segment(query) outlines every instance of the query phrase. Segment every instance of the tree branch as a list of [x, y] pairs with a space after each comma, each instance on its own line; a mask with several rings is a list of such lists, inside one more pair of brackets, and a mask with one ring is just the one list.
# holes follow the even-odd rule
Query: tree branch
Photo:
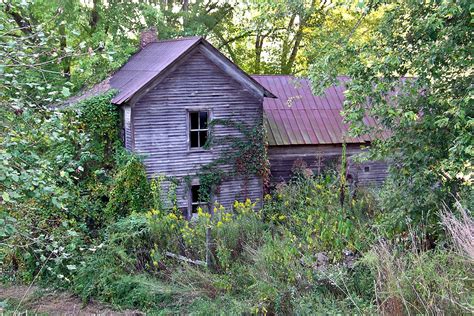
[[13, 10], [10, 3], [7, 3], [5, 6], [4, 12], [11, 16], [19, 27], [19, 28], [23, 33], [27, 35], [31, 35], [32, 34], [32, 30], [31, 25], [21, 14], [16, 11]]

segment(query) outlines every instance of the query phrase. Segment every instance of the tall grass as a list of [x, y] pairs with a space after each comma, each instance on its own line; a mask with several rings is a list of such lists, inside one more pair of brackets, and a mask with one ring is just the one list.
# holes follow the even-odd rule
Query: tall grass
[[446, 231], [452, 239], [453, 243], [459, 252], [464, 254], [474, 262], [474, 221], [469, 210], [461, 204], [461, 203], [458, 199], [455, 203], [455, 207], [459, 216], [456, 216], [445, 204], [444, 210], [441, 214], [442, 223]]
[[372, 250], [365, 255], [363, 262], [372, 269], [375, 277], [375, 293], [378, 310], [382, 315], [423, 314], [474, 314], [474, 285], [473, 281], [474, 271], [473, 251], [474, 239], [474, 222], [468, 210], [457, 201], [456, 206], [458, 215], [446, 208], [441, 215], [441, 223], [450, 236], [453, 243], [442, 244], [435, 248], [426, 250], [423, 244], [427, 244], [415, 237], [415, 233], [410, 234], [409, 246], [401, 245], [393, 241], [380, 240], [373, 246]]

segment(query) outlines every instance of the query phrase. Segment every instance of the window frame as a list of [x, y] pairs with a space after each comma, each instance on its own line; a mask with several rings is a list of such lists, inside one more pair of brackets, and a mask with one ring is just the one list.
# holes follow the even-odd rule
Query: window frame
[[[199, 180], [198, 179], [194, 179], [189, 185], [188, 190], [188, 200], [187, 217], [189, 220], [193, 219], [193, 206], [195, 205], [199, 206], [203, 205], [209, 208], [211, 204], [212, 206], [213, 196], [211, 196], [211, 201], [209, 202], [202, 202], [202, 201], [195, 203], [193, 201], [193, 187], [196, 186], [200, 186]], [[210, 208], [207, 212], [211, 212]]]
[[[209, 138], [210, 134], [210, 129], [209, 124], [212, 120], [212, 112], [210, 108], [204, 107], [191, 107], [186, 109], [186, 122], [187, 144], [187, 148], [189, 152], [204, 152], [209, 150], [202, 146], [198, 147], [191, 147], [191, 132], [198, 132], [198, 142], [200, 142], [199, 135], [200, 132], [206, 131], [207, 133], [206, 142]], [[200, 128], [200, 119], [198, 122], [198, 129], [191, 129], [191, 113], [199, 113], [202, 112], [207, 112], [207, 128], [205, 129]]]

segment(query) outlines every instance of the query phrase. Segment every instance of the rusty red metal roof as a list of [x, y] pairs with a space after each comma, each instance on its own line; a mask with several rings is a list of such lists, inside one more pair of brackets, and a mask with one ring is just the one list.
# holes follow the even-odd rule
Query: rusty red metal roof
[[[339, 77], [340, 85], [328, 88], [322, 95], [318, 96], [313, 94], [309, 80], [287, 75], [254, 75], [252, 77], [278, 97], [274, 99], [265, 98], [264, 102], [265, 122], [270, 146], [290, 145], [342, 144], [345, 139], [345, 143], [364, 143], [371, 140], [369, 136], [355, 137], [349, 137], [348, 130], [348, 125], [344, 123], [341, 113], [345, 99], [344, 92], [344, 85], [349, 79], [345, 77]], [[368, 120], [367, 124], [372, 125], [375, 123]]]

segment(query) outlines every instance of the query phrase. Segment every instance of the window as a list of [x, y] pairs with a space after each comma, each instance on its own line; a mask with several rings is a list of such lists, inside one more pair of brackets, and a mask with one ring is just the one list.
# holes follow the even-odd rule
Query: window
[[189, 134], [190, 142], [190, 148], [202, 148], [205, 144], [208, 138], [208, 119], [209, 117], [208, 112], [200, 111], [189, 112], [190, 130], [190, 136]]
[[197, 211], [199, 207], [203, 210], [201, 211], [207, 212], [208, 210], [208, 203], [204, 201], [201, 197], [200, 190], [200, 185], [192, 185], [191, 188], [190, 192], [191, 198], [191, 209], [190, 216], [191, 218], [197, 216], [198, 211]]
[[364, 168], [364, 172], [369, 172], [370, 171], [370, 167], [369, 166], [365, 166]]

